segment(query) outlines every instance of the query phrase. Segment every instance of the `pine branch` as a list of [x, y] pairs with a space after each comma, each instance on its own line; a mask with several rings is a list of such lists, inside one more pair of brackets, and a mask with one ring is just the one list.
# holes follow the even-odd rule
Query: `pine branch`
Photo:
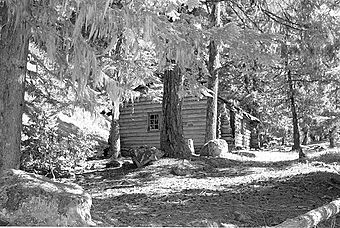
[[[307, 29], [303, 28], [303, 27], [305, 27], [297, 23], [293, 22], [292, 21], [281, 17], [261, 7], [260, 7], [262, 12], [270, 18], [276, 22], [283, 25], [295, 30], [301, 31], [305, 31]], [[297, 26], [299, 27], [294, 27]]]
[[244, 20], [238, 13], [234, 8], [232, 5], [231, 6], [229, 1], [228, 4], [233, 11], [236, 15], [242, 22], [246, 27], [246, 22]]
[[237, 8], [239, 8], [249, 21], [262, 33], [263, 33], [263, 30], [259, 28], [257, 24], [250, 18], [241, 6], [237, 3], [233, 1], [231, 2], [237, 6]]

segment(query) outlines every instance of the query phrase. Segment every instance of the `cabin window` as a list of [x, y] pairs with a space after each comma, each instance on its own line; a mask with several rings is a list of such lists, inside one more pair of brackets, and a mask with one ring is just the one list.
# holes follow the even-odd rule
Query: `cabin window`
[[148, 131], [159, 131], [160, 129], [160, 113], [149, 113], [148, 116]]

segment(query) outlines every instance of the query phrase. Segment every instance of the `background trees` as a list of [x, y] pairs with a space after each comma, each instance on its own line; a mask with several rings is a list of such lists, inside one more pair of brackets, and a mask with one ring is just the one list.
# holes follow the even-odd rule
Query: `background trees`
[[[273, 2], [260, 1], [255, 2], [231, 1], [227, 2], [173, 1], [141, 1], [105, 0], [93, 2], [85, 1], [28, 1], [17, 2], [4, 0], [0, 2], [1, 12], [1, 75], [2, 79], [0, 111], [1, 115], [0, 150], [2, 168], [17, 167], [20, 154], [19, 148], [26, 65], [28, 55], [48, 73], [66, 78], [75, 85], [78, 99], [89, 109], [93, 108], [95, 93], [103, 93], [109, 96], [113, 105], [112, 129], [110, 139], [110, 154], [113, 159], [119, 156], [118, 117], [120, 104], [123, 100], [134, 99], [136, 95], [133, 90], [136, 86], [160, 79], [154, 75], [162, 75], [165, 88], [172, 77], [166, 77], [176, 72], [180, 77], [176, 82], [176, 91], [169, 90], [170, 94], [164, 93], [164, 101], [169, 101], [178, 106], [178, 115], [183, 94], [190, 93], [199, 93], [204, 87], [197, 82], [197, 78], [208, 78], [209, 86], [215, 93], [215, 99], [210, 101], [211, 106], [208, 110], [207, 140], [216, 137], [214, 131], [218, 77], [221, 81], [220, 88], [226, 91], [230, 99], [236, 99], [249, 112], [262, 118], [266, 123], [281, 123], [275, 128], [282, 132], [287, 132], [286, 121], [273, 121], [273, 113], [278, 113], [282, 120], [292, 118], [294, 137], [293, 149], [300, 149], [300, 131], [299, 124], [303, 124], [302, 128], [305, 136], [316, 115], [326, 115], [327, 110], [315, 112], [320, 104], [335, 102], [337, 109], [338, 85], [337, 67], [338, 62], [339, 34], [338, 7], [332, 0], [321, 2], [312, 0]], [[162, 138], [163, 142], [171, 140], [173, 145], [178, 144], [180, 148], [185, 148], [182, 134], [179, 130], [176, 137]], [[42, 54], [38, 54], [29, 49], [29, 41]], [[281, 56], [280, 62], [274, 62], [273, 52]], [[177, 157], [180, 150], [176, 149], [167, 153]], [[164, 122], [164, 128], [171, 127]], [[166, 121], [168, 112], [164, 111]], [[290, 106], [290, 115], [286, 112]], [[180, 129], [180, 125], [173, 129]]]
[[[279, 51], [282, 61], [278, 68], [273, 68], [273, 82], [277, 83], [273, 87], [286, 94], [281, 101], [284, 104], [289, 104], [293, 127], [293, 149], [299, 150], [300, 146], [300, 124], [304, 123], [303, 130], [305, 133], [308, 128], [308, 113], [316, 115], [314, 107], [319, 107], [322, 102], [323, 92], [323, 84], [330, 79], [326, 72], [330, 66], [327, 62], [330, 60], [326, 51], [333, 42], [337, 32], [331, 28], [339, 22], [334, 21], [334, 18], [328, 14], [335, 9], [331, 1], [324, 2], [312, 1], [298, 1], [293, 3], [287, 2], [277, 2], [272, 5], [261, 6], [264, 13], [270, 19], [269, 23], [273, 25], [272, 28], [282, 34], [281, 44]], [[332, 20], [332, 25], [326, 25]], [[334, 63], [334, 59], [330, 61]]]

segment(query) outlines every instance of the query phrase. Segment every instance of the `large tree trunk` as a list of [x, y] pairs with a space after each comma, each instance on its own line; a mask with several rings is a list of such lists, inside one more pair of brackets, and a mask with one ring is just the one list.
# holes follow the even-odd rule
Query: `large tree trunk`
[[293, 143], [292, 150], [297, 150], [299, 153], [299, 158], [304, 158], [305, 156], [301, 148], [300, 139], [299, 127], [297, 111], [296, 110], [295, 96], [293, 83], [290, 70], [288, 70], [287, 75], [289, 87], [291, 109], [293, 125]]
[[[116, 160], [120, 155], [120, 142], [119, 121], [119, 116], [120, 112], [119, 108], [120, 102], [120, 95], [116, 94], [117, 96], [118, 97], [113, 96], [110, 98], [114, 101], [112, 101], [112, 119], [111, 124], [110, 133], [108, 141], [109, 146], [108, 151], [106, 157], [110, 157], [111, 160]], [[116, 58], [120, 60], [123, 53], [123, 41], [124, 37], [122, 32], [120, 32], [118, 36], [118, 38], [115, 51]], [[117, 78], [119, 74], [117, 71]]]
[[[208, 81], [208, 88], [214, 92], [213, 97], [208, 97], [207, 100], [206, 128], [205, 142], [208, 142], [210, 140], [216, 139], [217, 133], [217, 128], [218, 96], [218, 86], [219, 82], [217, 69], [219, 68], [220, 64], [220, 57], [217, 45], [215, 41], [211, 40], [209, 44], [209, 59], [207, 68], [210, 74]], [[212, 26], [220, 26], [220, 3], [216, 1], [212, 6], [210, 18]]]
[[112, 117], [110, 132], [110, 133], [108, 141], [109, 146], [108, 153], [108, 157], [109, 157], [113, 160], [117, 159], [119, 157], [120, 153], [120, 141], [119, 122], [119, 102], [113, 102]]
[[[23, 12], [14, 11], [14, 15], [9, 15], [10, 11], [6, 5], [6, 0], [0, 6], [0, 173], [6, 169], [14, 168], [15, 169], [19, 168], [20, 158], [20, 149], [22, 125], [22, 116], [24, 104], [24, 87], [27, 65], [29, 34], [30, 29], [24, 18], [22, 17]], [[29, 2], [28, 0], [24, 0], [20, 3], [24, 6], [19, 8], [27, 10]]]
[[189, 157], [191, 153], [190, 149], [185, 141], [183, 131], [182, 116], [182, 112], [183, 98], [179, 97], [179, 92], [180, 88], [183, 83], [183, 79], [178, 66], [175, 66], [173, 70], [169, 70], [165, 71], [163, 79], [163, 84], [164, 90], [163, 94], [162, 109], [163, 117], [161, 127], [160, 138], [161, 150], [165, 151], [165, 156], [170, 157], [178, 158], [182, 158]]

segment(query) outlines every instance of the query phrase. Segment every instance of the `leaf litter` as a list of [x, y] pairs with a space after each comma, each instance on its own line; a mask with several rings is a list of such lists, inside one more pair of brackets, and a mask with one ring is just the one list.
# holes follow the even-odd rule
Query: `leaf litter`
[[[116, 169], [100, 169], [77, 175], [76, 182], [91, 194], [93, 201], [91, 212], [93, 219], [98, 226], [159, 226], [166, 226], [255, 227], [273, 226], [330, 202], [340, 196], [340, 181], [338, 161], [340, 157], [337, 152], [316, 156], [312, 151], [308, 154], [309, 160], [301, 163], [297, 159], [281, 161], [259, 161], [258, 155], [252, 160], [241, 156], [236, 160], [234, 154], [231, 158], [214, 158], [194, 157], [190, 160], [186, 160], [166, 158], [159, 160], [148, 166], [140, 168], [134, 168], [126, 157], [122, 166]], [[328, 227], [330, 223], [340, 225], [340, 219], [336, 218], [325, 222], [317, 227]], [[190, 170], [184, 175], [178, 175], [172, 171], [174, 167]], [[254, 152], [250, 153], [259, 154], [263, 151]], [[275, 151], [271, 156], [276, 156]]]

